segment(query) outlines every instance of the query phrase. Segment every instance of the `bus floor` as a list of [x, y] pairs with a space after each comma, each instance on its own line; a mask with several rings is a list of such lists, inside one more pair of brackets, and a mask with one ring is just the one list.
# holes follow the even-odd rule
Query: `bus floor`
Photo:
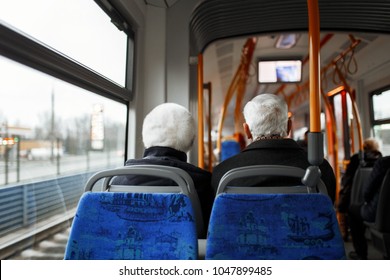
[[[70, 229], [68, 228], [51, 236], [47, 239], [42, 241], [35, 245], [31, 248], [24, 250], [8, 258], [10, 260], [62, 260], [64, 255], [66, 245], [69, 234]], [[384, 259], [380, 252], [373, 247], [370, 240], [368, 234], [368, 260], [382, 260]], [[345, 244], [346, 256], [348, 257], [350, 252], [354, 250], [350, 238]]]

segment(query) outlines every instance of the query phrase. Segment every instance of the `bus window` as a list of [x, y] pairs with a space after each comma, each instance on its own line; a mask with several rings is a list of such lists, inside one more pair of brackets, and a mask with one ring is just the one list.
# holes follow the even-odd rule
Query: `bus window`
[[377, 91], [373, 93], [371, 98], [372, 110], [372, 117], [374, 136], [380, 143], [382, 155], [390, 155], [390, 113], [388, 109], [388, 104], [390, 104], [390, 89], [388, 88], [386, 89]]
[[97, 72], [123, 86], [125, 85], [125, 77], [127, 38], [126, 34], [118, 30], [110, 21], [110, 19], [94, 1], [64, 0], [59, 0], [53, 1], [49, 0], [23, 1], [23, 9], [20, 5], [20, 1], [12, 1], [0, 0], [0, 19], [56, 50], [96, 71]]
[[122, 165], [124, 161], [124, 155], [127, 109], [125, 105], [100, 96], [0, 56], [0, 90], [1, 94], [0, 117], [0, 157], [2, 164], [6, 166], [5, 172], [0, 172], [0, 185], [47, 177], [52, 177]]
[[336, 132], [337, 134], [339, 146], [338, 145], [339, 151], [338, 150], [339, 158], [340, 163], [344, 160], [349, 160], [351, 155], [351, 145], [350, 138], [351, 128], [350, 123], [351, 125], [353, 117], [352, 114], [352, 107], [350, 97], [345, 91], [342, 91], [337, 94], [332, 96], [333, 105], [337, 128]]

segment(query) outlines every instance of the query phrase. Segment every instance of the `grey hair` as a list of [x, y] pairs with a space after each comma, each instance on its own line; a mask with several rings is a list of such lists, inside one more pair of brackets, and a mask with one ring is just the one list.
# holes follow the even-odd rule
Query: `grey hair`
[[147, 148], [154, 146], [160, 146], [173, 148], [180, 151], [187, 152], [190, 150], [194, 141], [196, 129], [195, 128], [195, 123], [189, 111], [183, 106], [173, 103], [165, 103], [157, 106], [146, 116], [143, 123], [142, 134], [144, 146]]
[[278, 135], [285, 137], [288, 135], [288, 107], [285, 101], [280, 97], [273, 94], [265, 93], [259, 95], [255, 97], [245, 105], [243, 112], [245, 121], [248, 125], [254, 139], [261, 136]]

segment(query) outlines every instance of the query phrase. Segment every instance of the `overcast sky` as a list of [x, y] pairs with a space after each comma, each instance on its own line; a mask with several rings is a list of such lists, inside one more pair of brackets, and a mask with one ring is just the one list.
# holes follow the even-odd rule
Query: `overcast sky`
[[[12, 0], [14, 1], [0, 0], [0, 20], [5, 24], [10, 25], [65, 54], [75, 59], [120, 84], [124, 86], [125, 74], [126, 36], [123, 32], [119, 32], [109, 19], [93, 0]], [[105, 103], [105, 114], [108, 118], [121, 120], [126, 117], [122, 112], [126, 111], [124, 105], [109, 101], [105, 98], [95, 95], [42, 73], [19, 64], [0, 56], [0, 123], [5, 116], [11, 126], [16, 121], [27, 126], [32, 126], [38, 121], [38, 115], [45, 111], [50, 111], [51, 105], [51, 93], [55, 91], [55, 106], [56, 114], [64, 119], [91, 111], [94, 103]]]

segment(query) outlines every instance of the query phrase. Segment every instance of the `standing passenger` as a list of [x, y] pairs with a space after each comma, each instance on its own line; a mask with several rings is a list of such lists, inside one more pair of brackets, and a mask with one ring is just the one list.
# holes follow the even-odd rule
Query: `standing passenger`
[[[145, 149], [143, 158], [127, 160], [125, 166], [144, 164], [162, 165], [176, 167], [184, 170], [190, 175], [194, 183], [202, 209], [202, 214], [206, 229], [208, 224], [215, 193], [211, 187], [211, 173], [187, 162], [187, 153], [191, 148], [194, 142], [196, 129], [194, 121], [189, 111], [185, 108], [177, 104], [171, 103], [164, 103], [154, 108], [145, 118], [143, 124], [142, 136]], [[118, 185], [147, 185], [148, 183], [152, 185], [172, 185], [173, 181], [163, 178], [159, 178], [141, 175], [116, 176], [111, 184]]]
[[[305, 169], [310, 165], [306, 151], [299, 146], [296, 141], [287, 137], [291, 127], [291, 122], [288, 117], [288, 110], [287, 105], [283, 99], [273, 94], [262, 94], [255, 97], [245, 105], [243, 112], [245, 120], [244, 126], [244, 130], [248, 139], [253, 142], [237, 155], [230, 158], [222, 162], [214, 168], [212, 178], [212, 186], [216, 191], [220, 180], [225, 173], [234, 168], [253, 165], [281, 165], [297, 167]], [[256, 176], [248, 178], [237, 179], [233, 182], [235, 186], [252, 186], [289, 184], [293, 185], [300, 184], [300, 181], [296, 179], [290, 180], [286, 178], [269, 178]], [[326, 160], [319, 166], [322, 175], [321, 178], [325, 184], [330, 197], [334, 202], [336, 185], [335, 178], [332, 168]]]

